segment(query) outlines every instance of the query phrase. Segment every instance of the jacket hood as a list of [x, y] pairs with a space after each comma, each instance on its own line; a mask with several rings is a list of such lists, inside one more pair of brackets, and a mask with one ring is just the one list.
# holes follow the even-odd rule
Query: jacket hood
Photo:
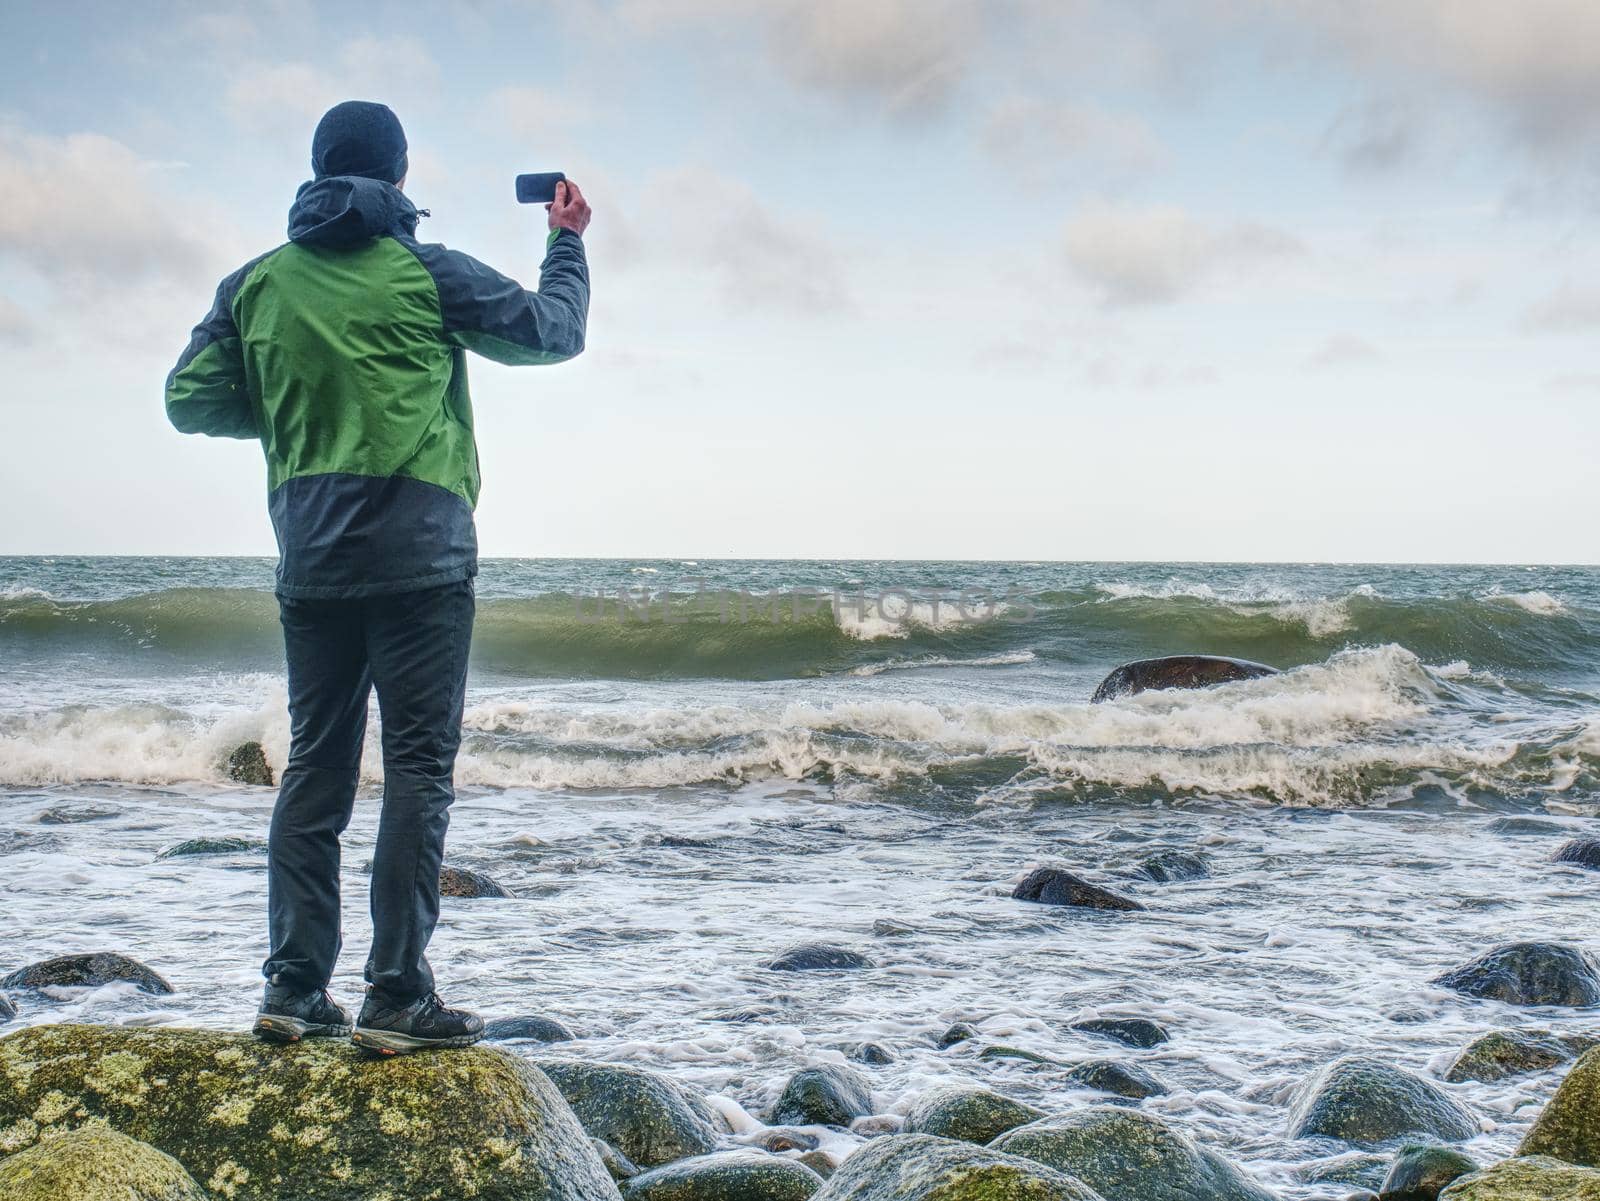
[[414, 235], [420, 213], [396, 186], [387, 182], [359, 176], [331, 176], [301, 184], [289, 213], [288, 235], [291, 241], [304, 245], [333, 248], [351, 247], [384, 235]]

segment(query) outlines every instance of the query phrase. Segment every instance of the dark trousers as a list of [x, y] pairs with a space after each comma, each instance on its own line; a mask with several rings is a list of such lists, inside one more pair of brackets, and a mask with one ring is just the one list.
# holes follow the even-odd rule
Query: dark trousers
[[271, 825], [268, 864], [270, 951], [263, 973], [305, 993], [326, 987], [340, 949], [340, 836], [352, 816], [371, 689], [378, 693], [384, 767], [383, 801], [370, 885], [370, 903], [374, 934], [364, 976], [392, 1001], [405, 1003], [433, 990], [433, 976], [424, 953], [439, 918], [438, 878], [453, 792], [453, 770], [459, 743], [474, 606], [472, 580], [396, 595], [347, 600], [278, 599], [287, 655], [291, 747]]

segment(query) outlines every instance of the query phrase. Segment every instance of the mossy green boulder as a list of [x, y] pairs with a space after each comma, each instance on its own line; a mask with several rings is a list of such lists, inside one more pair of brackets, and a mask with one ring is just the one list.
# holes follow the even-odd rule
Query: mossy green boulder
[[977, 1085], [953, 1084], [929, 1090], [917, 1098], [907, 1115], [903, 1129], [905, 1133], [918, 1133], [986, 1145], [1005, 1132], [1045, 1117], [1045, 1112]]
[[775, 1105], [769, 1119], [772, 1124], [847, 1126], [853, 1119], [872, 1114], [871, 1086], [865, 1078], [851, 1069], [837, 1065], [818, 1065], [802, 1069], [790, 1078]]
[[1574, 1166], [1549, 1157], [1535, 1156], [1505, 1160], [1484, 1171], [1457, 1179], [1440, 1196], [1439, 1201], [1600, 1201], [1600, 1171]]
[[1374, 1059], [1350, 1055], [1325, 1066], [1304, 1084], [1290, 1114], [1290, 1138], [1326, 1137], [1340, 1139], [1358, 1146], [1373, 1146], [1411, 1135], [1420, 1135], [1446, 1142], [1463, 1141], [1478, 1133], [1478, 1123], [1465, 1108], [1437, 1086], [1414, 1073]]
[[1586, 1052], [1570, 1069], [1522, 1142], [1519, 1154], [1525, 1156], [1550, 1156], [1573, 1164], [1594, 1167], [1600, 1166], [1600, 1047]]
[[647, 1169], [687, 1157], [705, 1154], [715, 1149], [726, 1126], [702, 1098], [667, 1077], [646, 1070], [619, 1064], [551, 1058], [533, 1061], [559, 1089], [589, 1136], [604, 1140], [638, 1166]]
[[1378, 1191], [1383, 1201], [1436, 1201], [1442, 1191], [1455, 1180], [1479, 1170], [1479, 1165], [1469, 1157], [1451, 1148], [1427, 1145], [1413, 1145], [1402, 1148], [1395, 1158]]
[[1094, 1189], [1048, 1166], [967, 1143], [919, 1134], [898, 1134], [875, 1139], [847, 1159], [814, 1197], [814, 1201], [1105, 1201]]
[[1546, 1031], [1496, 1030], [1477, 1037], [1462, 1050], [1444, 1074], [1444, 1080], [1452, 1083], [1474, 1080], [1487, 1083], [1518, 1075], [1547, 1069], [1572, 1059], [1575, 1051], [1566, 1043]]
[[817, 1173], [797, 1161], [750, 1149], [696, 1157], [661, 1166], [631, 1179], [623, 1189], [626, 1201], [808, 1201], [822, 1186], [823, 1180]]
[[209, 1201], [206, 1194], [177, 1160], [148, 1144], [133, 1139], [100, 1123], [62, 1132], [0, 1161], [0, 1196], [7, 1201]]
[[1251, 1181], [1240, 1169], [1152, 1115], [1119, 1106], [1095, 1106], [1056, 1116], [1011, 1131], [992, 1142], [992, 1149], [1040, 1162], [1078, 1179], [1113, 1201], [1274, 1201], [1272, 1194]]
[[228, 1201], [442, 1201], [616, 1201], [615, 1187], [558, 1090], [530, 1064], [498, 1050], [471, 1048], [371, 1061], [343, 1040], [315, 1040], [285, 1048], [240, 1035], [210, 1031], [60, 1025], [32, 1027], [0, 1039], [0, 1154], [19, 1152], [57, 1133], [99, 1120], [174, 1157], [213, 1197]]

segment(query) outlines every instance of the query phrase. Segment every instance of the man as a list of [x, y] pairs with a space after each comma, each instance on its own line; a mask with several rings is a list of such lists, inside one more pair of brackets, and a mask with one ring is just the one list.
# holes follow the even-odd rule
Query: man
[[[463, 351], [470, 349], [504, 364], [556, 364], [583, 351], [590, 288], [583, 242], [591, 211], [575, 184], [558, 185], [538, 293], [463, 254], [414, 240], [420, 213], [404, 195], [408, 146], [399, 120], [382, 104], [352, 101], [336, 105], [320, 121], [311, 146], [314, 178], [301, 187], [289, 214], [289, 241], [228, 276], [166, 383], [166, 414], [182, 432], [261, 440], [267, 461], [270, 513], [280, 549], [276, 588], [285, 640], [292, 741], [270, 830], [268, 868], [270, 948], [255, 1033], [275, 1041], [343, 1035], [379, 1054], [469, 1045], [482, 1037], [483, 1019], [441, 1003], [425, 953], [438, 917], [438, 883], [460, 733], [478, 561], [473, 514], [480, 481]], [[326, 991], [340, 946], [339, 840], [354, 807], [370, 692], [377, 688], [385, 789], [369, 894], [374, 933], [365, 972], [369, 990], [355, 1024]]]

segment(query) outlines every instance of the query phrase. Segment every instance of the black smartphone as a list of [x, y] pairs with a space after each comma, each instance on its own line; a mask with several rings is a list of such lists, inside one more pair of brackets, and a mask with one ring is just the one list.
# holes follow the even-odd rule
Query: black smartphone
[[547, 204], [554, 201], [556, 194], [556, 185], [566, 179], [563, 172], [521, 174], [516, 177], [516, 198], [519, 203], [528, 204]]

